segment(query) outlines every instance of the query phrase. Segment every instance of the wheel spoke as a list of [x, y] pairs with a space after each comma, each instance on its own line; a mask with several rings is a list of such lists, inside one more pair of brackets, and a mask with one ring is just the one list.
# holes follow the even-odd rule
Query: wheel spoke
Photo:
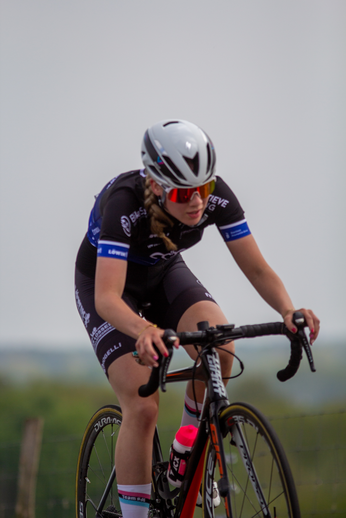
[[[286, 457], [275, 433], [268, 420], [250, 405], [237, 403], [228, 407], [221, 415], [222, 423], [221, 427], [224, 431], [224, 445], [228, 475], [230, 486], [230, 498], [233, 518], [253, 518], [257, 517], [266, 518], [300, 518], [299, 506], [293, 480]], [[223, 518], [228, 515], [222, 498], [222, 504], [214, 510], [215, 518]], [[220, 476], [217, 463], [214, 455], [214, 480], [218, 480]], [[207, 453], [208, 456], [213, 446], [211, 445]]]
[[[95, 511], [97, 516], [103, 517], [116, 516], [121, 516], [119, 500], [116, 487], [116, 482], [112, 484], [111, 478], [114, 467], [114, 451], [122, 418], [120, 408], [110, 406], [99, 410], [94, 416], [90, 422], [83, 440], [79, 462], [79, 474], [77, 488], [77, 502], [78, 516], [81, 518], [95, 518]], [[98, 510], [101, 504], [102, 509]]]

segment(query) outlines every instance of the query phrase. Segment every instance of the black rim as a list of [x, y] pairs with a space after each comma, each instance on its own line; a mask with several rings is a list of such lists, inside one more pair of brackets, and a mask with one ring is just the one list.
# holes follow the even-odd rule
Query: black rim
[[[300, 518], [298, 501], [292, 476], [286, 457], [275, 433], [270, 424], [258, 411], [251, 407], [235, 403], [222, 413], [222, 421], [224, 429], [224, 445], [228, 476], [231, 490], [232, 518], [272, 516], [270, 517], [295, 518]], [[247, 444], [250, 457], [260, 484], [260, 488], [251, 482], [251, 477], [245, 467], [240, 454], [232, 436], [231, 429], [235, 434], [240, 430]], [[204, 493], [205, 516], [227, 516], [223, 500], [223, 498], [219, 507], [210, 512], [206, 505], [207, 499]], [[214, 466], [214, 478], [217, 482], [220, 478], [218, 466], [213, 448], [209, 447], [206, 462], [208, 466], [208, 457]], [[270, 513], [268, 516], [265, 505], [261, 504], [261, 494], [263, 494]]]
[[[102, 517], [121, 516], [119, 500], [115, 483], [109, 484], [114, 469], [114, 454], [115, 446], [119, 431], [121, 422], [121, 409], [106, 407], [97, 412], [93, 417], [89, 423], [82, 443], [81, 452], [78, 465], [77, 482], [77, 518], [88, 518], [98, 516]], [[108, 484], [111, 486], [102, 504], [102, 499]]]

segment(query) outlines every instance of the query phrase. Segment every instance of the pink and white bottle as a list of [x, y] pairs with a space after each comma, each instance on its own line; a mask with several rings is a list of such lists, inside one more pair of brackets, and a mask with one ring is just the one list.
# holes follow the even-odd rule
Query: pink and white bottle
[[182, 426], [177, 432], [170, 450], [170, 456], [167, 474], [169, 482], [174, 486], [180, 487], [186, 471], [187, 463], [190, 453], [199, 429], [192, 425], [187, 426]]

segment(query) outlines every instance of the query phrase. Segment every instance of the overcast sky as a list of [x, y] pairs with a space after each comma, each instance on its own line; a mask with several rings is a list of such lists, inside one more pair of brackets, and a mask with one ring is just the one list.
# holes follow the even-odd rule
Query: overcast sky
[[[140, 165], [141, 137], [148, 126], [164, 118], [184, 118], [202, 126], [212, 138], [217, 152], [217, 172], [231, 185], [245, 210], [249, 225], [266, 259], [282, 278], [296, 306], [311, 307], [321, 319], [324, 339], [344, 335], [346, 307], [345, 257], [346, 131], [346, 2], [342, 0], [235, 1], [231, 0], [137, 0], [125, 2], [118, 0], [0, 0], [1, 57], [0, 312], [0, 346], [36, 345], [44, 348], [84, 346], [89, 342], [75, 307], [73, 278], [75, 256], [85, 231], [94, 196], [111, 177]], [[263, 302], [235, 265], [216, 229], [208, 229], [202, 242], [183, 256], [220, 304], [231, 323], [243, 324], [280, 319], [278, 315]]]

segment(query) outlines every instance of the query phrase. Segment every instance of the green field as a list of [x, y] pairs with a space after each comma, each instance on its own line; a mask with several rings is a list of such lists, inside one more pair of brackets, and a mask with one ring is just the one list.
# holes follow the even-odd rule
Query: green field
[[[43, 437], [38, 475], [36, 501], [36, 518], [71, 518], [75, 517], [74, 502], [75, 472], [79, 447], [84, 430], [90, 417], [99, 407], [109, 403], [116, 403], [116, 399], [92, 356], [85, 355], [79, 362], [77, 353], [64, 358], [60, 355], [51, 356], [49, 360], [42, 355], [14, 357], [8, 354], [0, 358], [0, 518], [13, 518], [16, 498], [20, 445], [26, 418], [40, 417], [44, 420]], [[231, 401], [246, 401], [253, 404], [269, 417], [283, 444], [289, 459], [297, 486], [303, 517], [317, 517], [346, 516], [346, 421], [345, 356], [342, 349], [331, 350], [323, 357], [316, 348], [317, 373], [311, 374], [304, 363], [295, 380], [280, 385], [275, 376], [276, 371], [286, 360], [287, 352], [278, 356], [265, 350], [260, 355], [250, 348], [241, 350], [246, 367], [243, 375], [227, 385]], [[163, 452], [167, 455], [176, 430], [180, 424], [183, 402], [184, 386], [169, 385], [166, 393], [161, 395], [159, 426]]]
[[[40, 382], [24, 386], [3, 385], [1, 389], [0, 466], [1, 482], [0, 486], [1, 518], [14, 517], [13, 507], [15, 501], [20, 444], [24, 422], [27, 417], [39, 416], [44, 418], [44, 429], [36, 497], [36, 518], [42, 518], [49, 514], [50, 518], [74, 517], [74, 478], [79, 445], [87, 421], [96, 409], [106, 403], [116, 403], [115, 399], [107, 386], [97, 386]], [[250, 401], [260, 406], [271, 419], [286, 449], [297, 484], [303, 515], [325, 517], [333, 515], [346, 516], [346, 413], [332, 405], [311, 414], [267, 393], [264, 385], [254, 380], [252, 387], [248, 385], [242, 389], [240, 382], [235, 398]], [[164, 452], [168, 453], [169, 447], [180, 421], [183, 391], [172, 389], [161, 397], [159, 427]]]

